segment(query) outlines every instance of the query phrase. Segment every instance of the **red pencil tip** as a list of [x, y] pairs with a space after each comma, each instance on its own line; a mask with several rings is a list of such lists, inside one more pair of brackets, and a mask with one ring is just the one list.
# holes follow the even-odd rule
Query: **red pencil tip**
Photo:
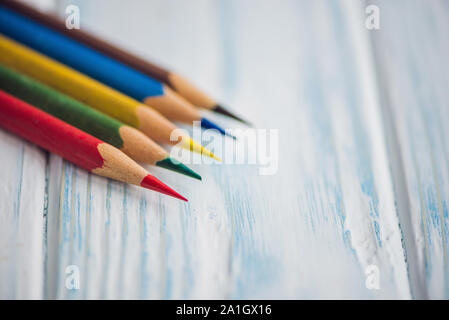
[[148, 189], [152, 190], [171, 196], [182, 200], [187, 202], [188, 200], [184, 197], [163, 183], [155, 177], [151, 175], [148, 174], [141, 182], [141, 186]]

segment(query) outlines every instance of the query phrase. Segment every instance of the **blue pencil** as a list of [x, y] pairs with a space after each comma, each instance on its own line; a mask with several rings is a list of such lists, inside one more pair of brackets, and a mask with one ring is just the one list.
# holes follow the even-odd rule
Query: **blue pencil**
[[190, 124], [194, 121], [199, 121], [204, 129], [214, 129], [225, 135], [226, 131], [204, 117], [186, 100], [178, 95], [164, 84], [142, 73], [65, 36], [5, 7], [0, 4], [0, 32], [34, 49], [95, 79], [127, 95], [152, 107], [168, 118], [172, 120]]

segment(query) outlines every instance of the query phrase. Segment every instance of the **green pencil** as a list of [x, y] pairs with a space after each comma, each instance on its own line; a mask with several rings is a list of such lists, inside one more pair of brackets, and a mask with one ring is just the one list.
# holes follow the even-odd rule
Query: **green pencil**
[[122, 123], [104, 114], [37, 81], [6, 67], [0, 65], [0, 89], [1, 89], [38, 108], [118, 148], [136, 161], [158, 166], [201, 180], [200, 176], [188, 167], [176, 160], [169, 157], [169, 155], [164, 149], [138, 130]]

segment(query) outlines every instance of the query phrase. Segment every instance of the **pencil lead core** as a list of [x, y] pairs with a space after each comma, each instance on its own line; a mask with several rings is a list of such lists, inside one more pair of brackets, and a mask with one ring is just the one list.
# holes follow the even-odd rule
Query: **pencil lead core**
[[206, 118], [202, 118], [201, 121], [201, 127], [205, 129], [213, 129], [218, 131], [223, 135], [229, 136], [230, 137], [235, 140], [236, 140], [236, 137], [227, 132], [222, 128]]
[[220, 162], [223, 160], [214, 154], [209, 150], [196, 142], [191, 138], [186, 136], [183, 140], [184, 142], [182, 146], [184, 148], [191, 151], [198, 153], [202, 155], [205, 155], [214, 159]]
[[156, 165], [163, 168], [174, 171], [199, 180], [202, 180], [202, 177], [191, 169], [182, 163], [172, 158], [168, 157], [160, 161], [156, 162]]
[[141, 186], [145, 188], [159, 192], [182, 200], [187, 202], [188, 200], [184, 197], [163, 183], [155, 177], [149, 174], [143, 178], [141, 182]]
[[212, 110], [215, 112], [229, 117], [240, 122], [252, 127], [253, 126], [250, 122], [239, 117], [229, 111], [219, 104], [217, 104]]

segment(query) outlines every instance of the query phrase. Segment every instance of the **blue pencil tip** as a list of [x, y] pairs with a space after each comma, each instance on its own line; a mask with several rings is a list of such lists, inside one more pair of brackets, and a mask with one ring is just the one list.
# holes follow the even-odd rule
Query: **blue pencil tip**
[[225, 134], [230, 137], [234, 140], [237, 140], [237, 137], [228, 133]]
[[[218, 131], [223, 135], [228, 135], [224, 129], [215, 124], [209, 120], [205, 118], [202, 118], [201, 121], [201, 127], [205, 129], [214, 129]], [[230, 136], [234, 138], [236, 137]]]

